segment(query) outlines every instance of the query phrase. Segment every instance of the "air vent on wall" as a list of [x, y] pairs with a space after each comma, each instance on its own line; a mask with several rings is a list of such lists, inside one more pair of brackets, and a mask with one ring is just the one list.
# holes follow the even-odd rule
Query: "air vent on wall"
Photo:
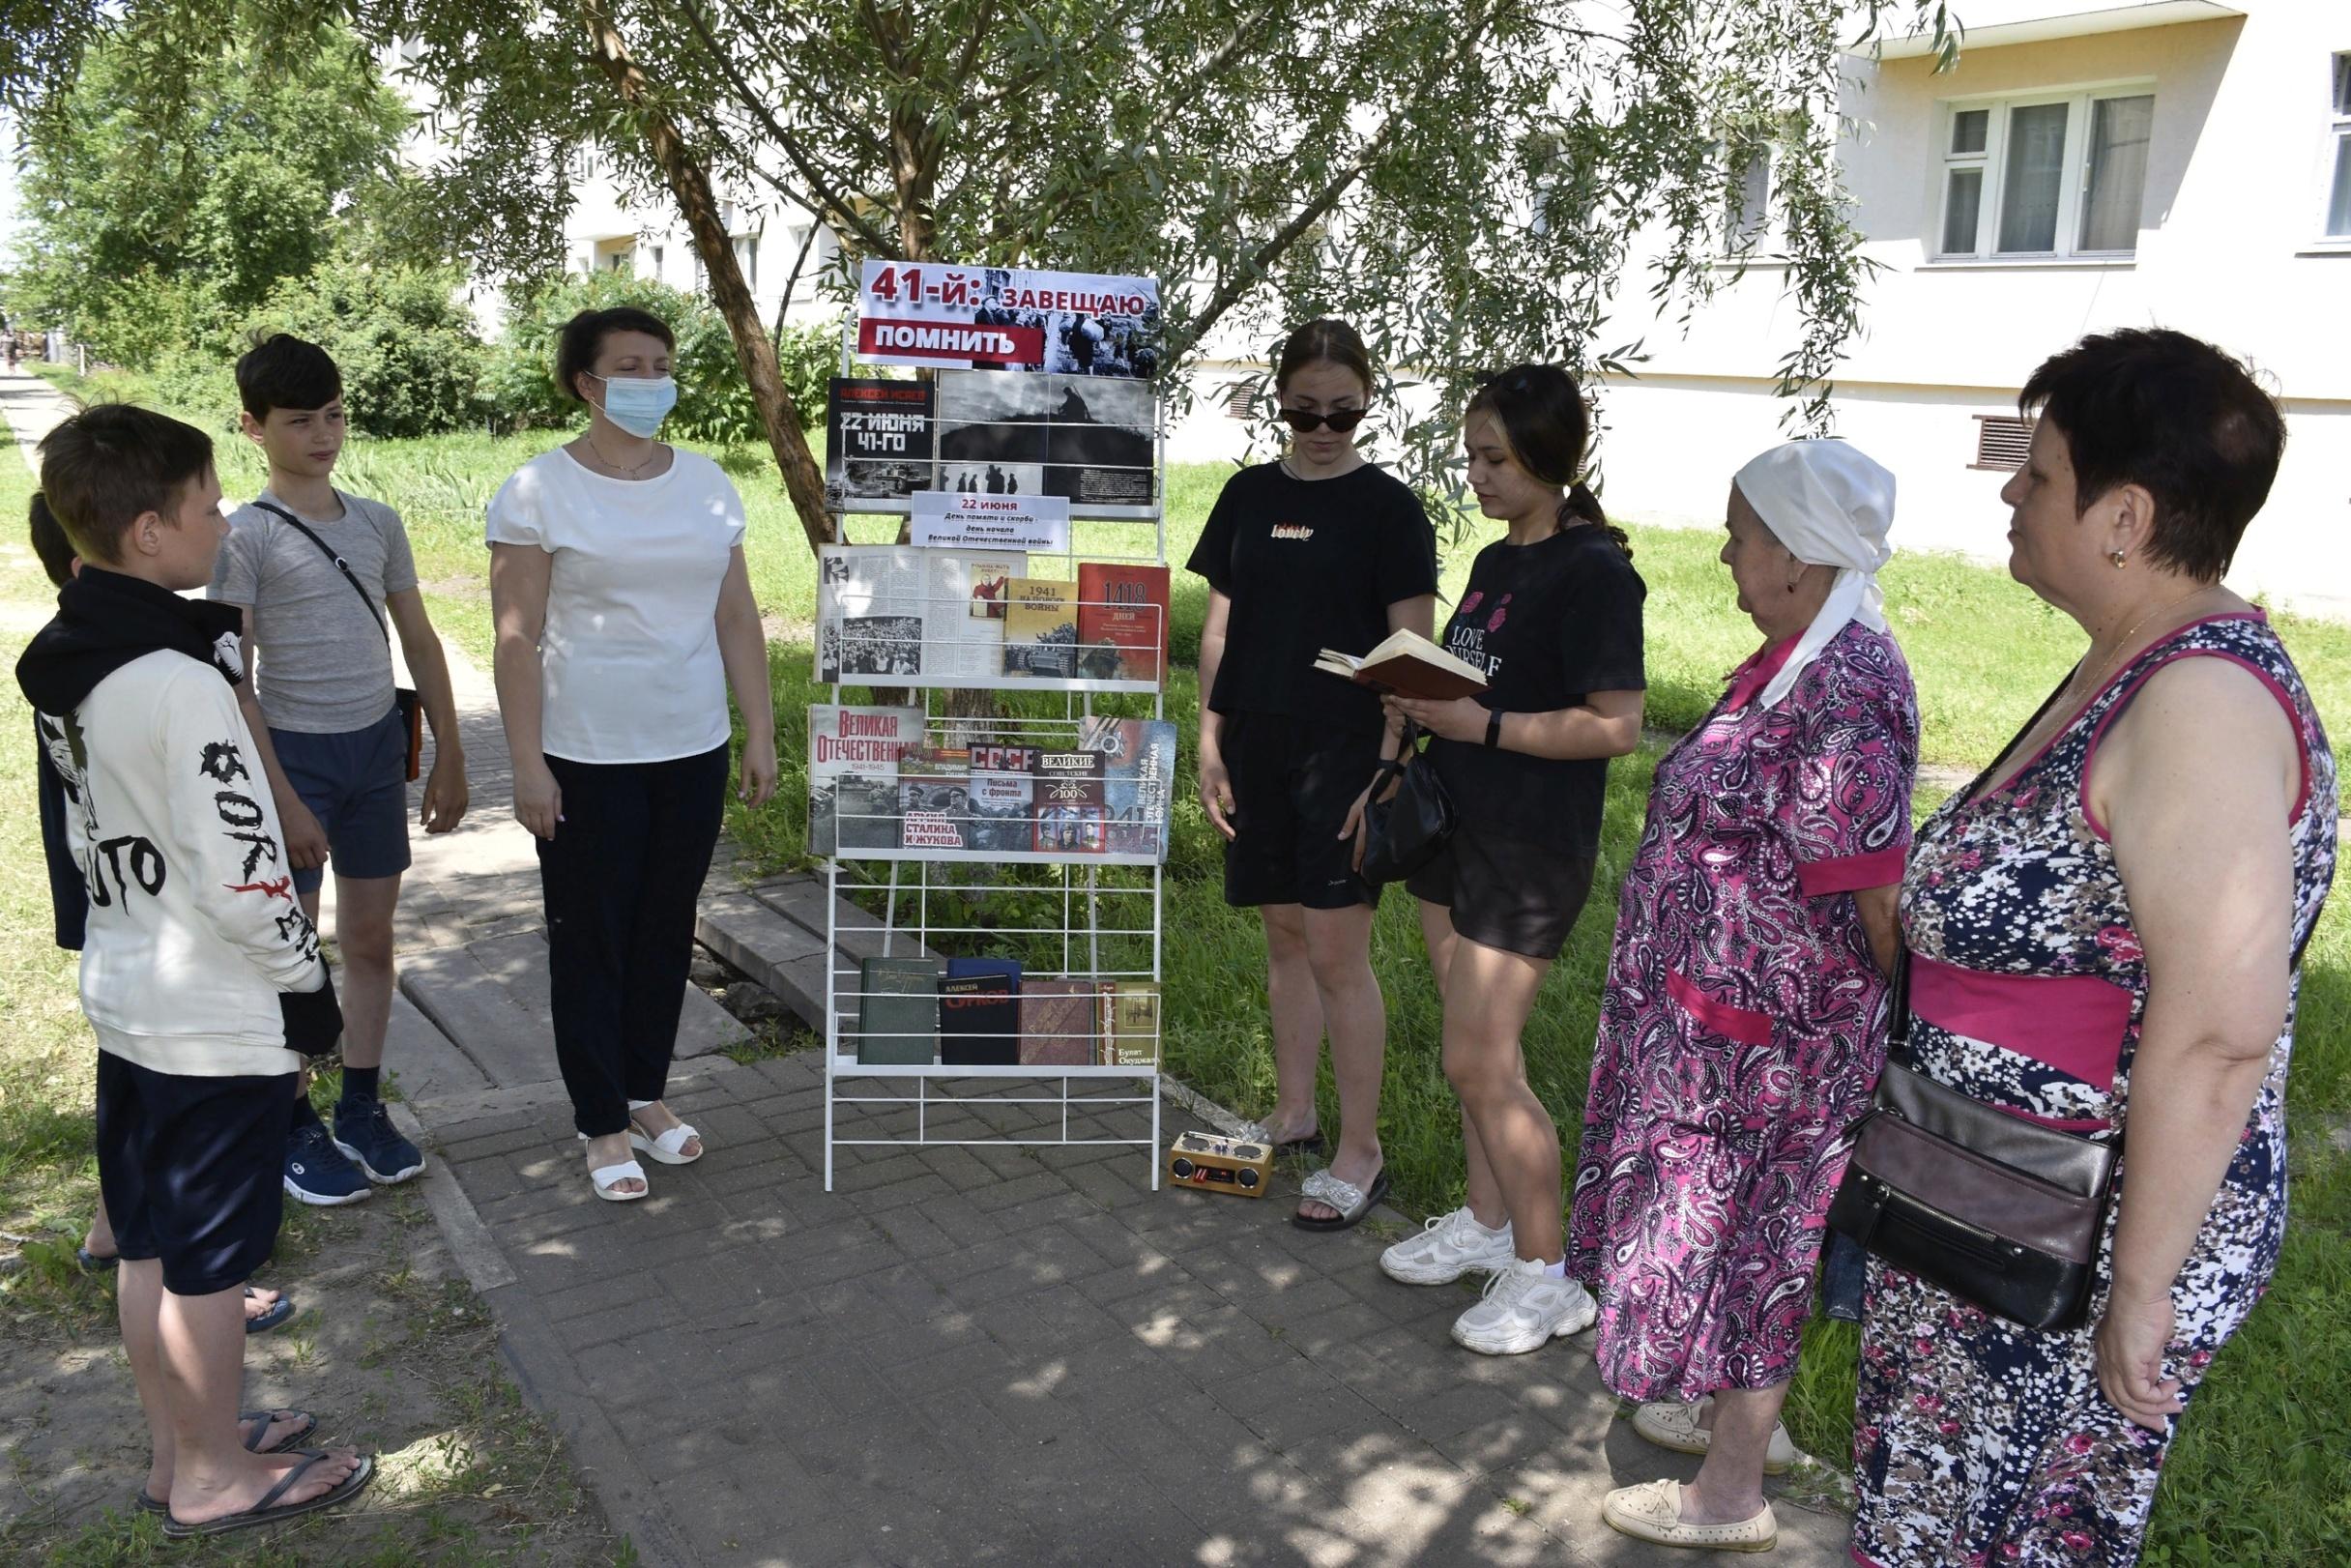
[[2033, 424], [2028, 421], [2011, 416], [1990, 416], [1977, 415], [1978, 429], [1974, 460], [1969, 467], [1982, 470], [2014, 471], [2020, 469], [2026, 460]]
[[1245, 380], [1233, 383], [1228, 389], [1223, 402], [1224, 412], [1229, 419], [1245, 421], [1252, 417], [1255, 389], [1255, 382]]

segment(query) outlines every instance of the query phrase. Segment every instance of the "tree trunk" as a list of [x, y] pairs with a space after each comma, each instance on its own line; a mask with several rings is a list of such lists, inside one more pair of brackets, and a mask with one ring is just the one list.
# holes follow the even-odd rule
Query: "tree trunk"
[[798, 411], [782, 384], [774, 345], [765, 330], [737, 263], [707, 169], [690, 155], [671, 119], [653, 102], [644, 72], [629, 51], [603, 0], [581, 0], [580, 10], [597, 64], [633, 113], [655, 159], [663, 170], [704, 261], [712, 299], [725, 321], [781, 476], [811, 548], [837, 541], [835, 522], [826, 506], [823, 477], [805, 438]]

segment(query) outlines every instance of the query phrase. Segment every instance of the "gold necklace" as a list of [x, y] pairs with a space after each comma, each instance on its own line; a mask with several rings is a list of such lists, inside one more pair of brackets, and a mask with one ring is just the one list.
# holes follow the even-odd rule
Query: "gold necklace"
[[2097, 674], [2089, 683], [2089, 690], [2095, 691], [2111, 671], [2137, 632], [2156, 618], [2209, 591], [2208, 587], [2201, 586], [2162, 604], [2142, 616], [2126, 630], [2114, 645], [2114, 650], [2099, 667]]
[[606, 468], [616, 474], [633, 479], [662, 455], [662, 445], [656, 442], [648, 457], [632, 468], [620, 464], [606, 456], [596, 446], [594, 440], [593, 425], [584, 434], [584, 438], [592, 452]]

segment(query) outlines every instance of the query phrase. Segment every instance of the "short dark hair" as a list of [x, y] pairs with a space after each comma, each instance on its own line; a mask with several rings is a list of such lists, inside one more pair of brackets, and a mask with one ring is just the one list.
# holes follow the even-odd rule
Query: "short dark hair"
[[243, 408], [257, 421], [265, 420], [273, 408], [310, 410], [323, 407], [342, 396], [342, 382], [336, 363], [323, 347], [286, 333], [265, 335], [257, 332], [251, 338], [252, 346], [236, 362], [235, 374]]
[[148, 512], [170, 513], [178, 507], [189, 485], [201, 479], [214, 467], [214, 443], [202, 430], [158, 413], [130, 404], [99, 404], [65, 420], [41, 441], [41, 494], [73, 549], [84, 562], [120, 564], [122, 538], [138, 517]]
[[62, 588], [72, 577], [72, 566], [76, 555], [73, 546], [43, 494], [36, 492], [32, 498], [29, 509], [29, 529], [32, 545], [52, 584]]
[[574, 400], [582, 400], [576, 387], [576, 377], [591, 372], [606, 337], [621, 333], [641, 333], [654, 337], [674, 353], [677, 342], [671, 326], [650, 311], [633, 305], [581, 311], [565, 324], [559, 334], [554, 373], [562, 394]]
[[2280, 411], [2241, 362], [2210, 343], [2168, 329], [2130, 329], [2087, 337], [2039, 365], [2018, 396], [2020, 412], [2038, 410], [2065, 436], [2075, 476], [2077, 515], [2122, 484], [2139, 484], [2156, 500], [2148, 559], [2201, 582], [2216, 582], [2227, 571], [2246, 527], [2264, 505], [2281, 459], [2285, 431]]
[[1319, 318], [1300, 324], [1286, 336], [1277, 359], [1273, 385], [1277, 395], [1297, 372], [1316, 363], [1330, 363], [1354, 373], [1363, 384], [1367, 398], [1376, 387], [1370, 356], [1358, 333], [1349, 323], [1333, 318]]

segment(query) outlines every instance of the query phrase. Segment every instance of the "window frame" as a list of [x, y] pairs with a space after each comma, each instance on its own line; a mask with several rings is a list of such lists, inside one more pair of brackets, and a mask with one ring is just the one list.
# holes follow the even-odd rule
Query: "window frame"
[[[2079, 245], [2082, 215], [2089, 196], [2091, 126], [2096, 102], [2143, 97], [2161, 101], [2158, 83], [2150, 77], [1939, 100], [1933, 121], [1936, 137], [1927, 262], [1929, 266], [2044, 265], [2075, 262], [2111, 264], [2135, 261], [2135, 235], [2131, 248], [2088, 249]], [[2009, 250], [2000, 248], [2002, 203], [2007, 193], [2011, 117], [2017, 110], [2065, 104], [2067, 115], [2053, 249]], [[1952, 172], [1966, 168], [1980, 169], [1974, 251], [1945, 251], [1941, 246], [1950, 226]], [[1951, 151], [1958, 116], [1978, 109], [1988, 111], [1983, 152], [1961, 154]], [[2140, 203], [2144, 215], [2145, 187], [2142, 180]]]
[[2341, 160], [2351, 160], [2351, 48], [2331, 51], [2328, 58], [2328, 100], [2315, 180], [2315, 236], [2312, 247], [2324, 250], [2351, 250], [2351, 228], [2339, 233], [2328, 232], [2334, 185]]

